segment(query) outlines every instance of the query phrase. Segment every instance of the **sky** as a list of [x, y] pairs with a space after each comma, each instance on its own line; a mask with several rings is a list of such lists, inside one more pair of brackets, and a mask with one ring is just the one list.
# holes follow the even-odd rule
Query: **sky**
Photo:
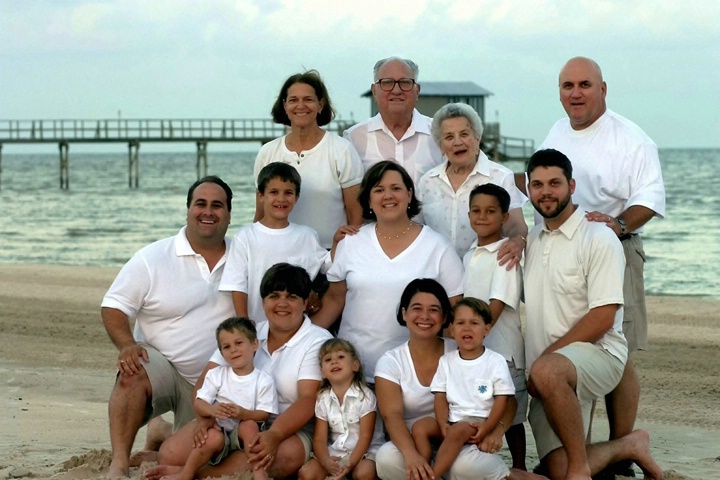
[[[486, 102], [486, 120], [500, 122], [503, 135], [533, 139], [539, 145], [554, 122], [564, 115], [558, 97], [557, 77], [567, 59], [581, 54], [599, 62], [608, 86], [607, 106], [638, 124], [662, 148], [720, 147], [720, 2], [713, 0], [555, 0], [362, 0], [354, 1], [288, 0], [0, 0], [0, 120], [155, 118], [266, 118], [285, 78], [297, 72], [315, 68], [323, 76], [340, 119], [362, 120], [369, 116], [369, 100], [360, 96], [371, 86], [373, 64], [379, 59], [394, 55], [413, 59], [420, 67], [419, 81], [471, 81], [494, 93]], [[3, 152], [20, 152], [31, 147], [5, 144]]]

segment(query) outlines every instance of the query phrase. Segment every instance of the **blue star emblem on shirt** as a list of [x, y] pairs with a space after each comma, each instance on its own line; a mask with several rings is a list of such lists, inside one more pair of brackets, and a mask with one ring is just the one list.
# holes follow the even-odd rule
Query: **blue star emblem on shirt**
[[487, 392], [488, 389], [486, 385], [482, 385], [478, 387], [478, 389], [479, 393], [483, 394]]

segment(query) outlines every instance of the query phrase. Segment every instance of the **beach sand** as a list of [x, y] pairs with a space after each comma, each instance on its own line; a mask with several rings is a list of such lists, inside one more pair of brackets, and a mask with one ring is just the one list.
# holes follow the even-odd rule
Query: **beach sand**
[[[116, 350], [107, 337], [99, 316], [99, 303], [119, 269], [107, 268], [43, 265], [0, 265], [0, 412], [0, 478], [49, 478], [74, 480], [101, 477], [109, 464], [109, 438], [107, 426], [107, 401], [113, 384]], [[640, 353], [636, 358], [642, 393], [637, 425], [650, 433], [653, 454], [669, 480], [686, 479], [702, 480], [720, 478], [720, 391], [717, 374], [720, 369], [720, 301], [677, 297], [649, 297], [648, 302], [650, 317], [650, 350]], [[594, 438], [599, 441], [607, 436], [607, 421], [601, 408], [594, 425]], [[531, 442], [528, 449], [528, 466], [535, 465], [534, 447]], [[143, 446], [144, 428], [137, 437], [136, 450]], [[139, 479], [142, 468], [131, 470], [131, 475]]]

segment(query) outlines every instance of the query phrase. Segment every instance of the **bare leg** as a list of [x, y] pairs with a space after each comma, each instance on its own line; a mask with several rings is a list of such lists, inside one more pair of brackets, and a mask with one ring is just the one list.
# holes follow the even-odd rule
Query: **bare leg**
[[447, 433], [438, 451], [433, 469], [435, 479], [440, 479], [454, 463], [463, 447], [478, 429], [465, 422], [458, 422], [448, 427]]
[[352, 471], [352, 476], [353, 480], [374, 480], [378, 478], [377, 476], [375, 462], [371, 460], [367, 459], [361, 459], [356, 466]]
[[213, 429], [208, 432], [208, 437], [206, 443], [199, 447], [193, 448], [186, 462], [181, 471], [175, 474], [166, 474], [163, 478], [166, 480], [193, 480], [198, 470], [206, 464], [223, 449], [225, 442], [224, 432]]
[[[158, 480], [163, 477], [173, 475], [180, 473], [182, 469], [193, 450], [193, 436], [196, 421], [191, 421], [163, 442], [158, 453], [158, 459], [159, 465], [148, 468], [145, 472], [145, 476], [146, 480]], [[213, 431], [220, 433], [218, 430]], [[212, 433], [209, 430], [208, 434]]]
[[590, 471], [585, 444], [585, 438], [581, 408], [575, 393], [575, 388], [577, 380], [575, 367], [568, 358], [558, 354], [549, 354], [541, 357], [533, 363], [531, 376], [549, 422], [562, 444], [564, 448], [555, 450], [546, 456], [551, 478], [564, 478], [568, 480], [590, 480]]
[[135, 437], [143, 422], [146, 407], [151, 400], [152, 388], [145, 369], [141, 368], [139, 373], [135, 375], [119, 374], [111, 394], [108, 407], [110, 438], [112, 450], [112, 459], [106, 478], [119, 478], [129, 476], [129, 459], [131, 450]]
[[651, 480], [662, 480], [663, 476], [662, 470], [650, 454], [650, 441], [648, 433], [642, 430], [636, 430], [621, 438], [588, 446], [588, 456], [591, 469], [593, 474], [597, 473], [607, 466], [625, 460], [633, 460], [642, 470], [646, 479]]
[[[608, 416], [610, 430], [609, 439], [612, 440], [621, 438], [631, 433], [634, 429], [635, 422], [639, 403], [640, 387], [636, 372], [630, 358], [628, 358], [621, 380], [614, 390], [604, 397]], [[632, 462], [626, 461], [617, 466], [618, 471], [626, 471], [632, 468]]]
[[[295, 476], [304, 463], [305, 459], [305, 454], [304, 447], [300, 438], [296, 435], [291, 435], [280, 444], [276, 457], [272, 464], [268, 470], [269, 477], [276, 479], [282, 479]], [[253, 468], [248, 462], [248, 458], [245, 452], [239, 451], [234, 452], [218, 465], [206, 467], [199, 472], [200, 478], [217, 477], [236, 474], [243, 471], [249, 471]]]
[[520, 470], [515, 468], [512, 468], [508, 477], [506, 477], [510, 480], [547, 480], [547, 477], [530, 472], [524, 470]]
[[149, 462], [158, 461], [158, 451], [163, 441], [172, 435], [172, 424], [164, 420], [162, 416], [151, 419], [147, 426], [146, 441], [143, 450], [130, 454], [130, 467], [138, 467], [144, 462]]
[[505, 436], [512, 458], [512, 468], [524, 471], [528, 470], [527, 469], [525, 461], [526, 457], [526, 437], [524, 425], [522, 423], [512, 426], [506, 431]]
[[[249, 420], [245, 420], [240, 423], [238, 429], [238, 435], [242, 443], [243, 447], [250, 444], [252, 440], [260, 431], [256, 422]], [[262, 469], [253, 470], [253, 480], [268, 480], [268, 472]]]
[[298, 480], [324, 480], [329, 474], [316, 458], [312, 458], [307, 462], [303, 465], [298, 473]]
[[417, 450], [425, 459], [429, 463], [432, 456], [432, 448], [431, 439], [436, 438], [441, 438], [441, 433], [436, 419], [432, 417], [425, 417], [416, 421], [411, 428], [411, 434]]

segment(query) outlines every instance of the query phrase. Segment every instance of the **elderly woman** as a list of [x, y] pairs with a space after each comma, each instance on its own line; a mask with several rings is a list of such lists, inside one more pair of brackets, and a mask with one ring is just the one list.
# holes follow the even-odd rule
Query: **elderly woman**
[[[311, 285], [309, 275], [300, 267], [282, 263], [273, 266], [265, 273], [260, 287], [264, 310], [268, 319], [258, 330], [259, 347], [255, 355], [255, 367], [272, 375], [277, 390], [280, 414], [269, 419], [270, 426], [256, 436], [254, 440], [241, 451], [235, 451], [218, 465], [205, 467], [200, 473], [203, 477], [218, 477], [258, 468], [266, 469], [271, 478], [283, 478], [295, 476], [304, 463], [310, 458], [312, 442], [311, 428], [317, 392], [322, 379], [318, 358], [320, 346], [332, 336], [326, 330], [312, 324], [304, 314]], [[208, 428], [212, 428], [213, 424], [191, 422], [163, 443], [158, 458], [160, 465], [147, 471], [146, 478], [152, 480], [178, 473], [192, 449], [193, 441], [202, 442]], [[206, 370], [227, 364], [218, 350], [211, 358]]]
[[504, 187], [511, 196], [510, 215], [503, 229], [503, 234], [511, 239], [500, 248], [498, 257], [503, 265], [509, 262], [509, 267], [517, 264], [522, 255], [528, 230], [523, 217], [521, 208], [527, 199], [515, 186], [513, 171], [491, 160], [480, 149], [483, 127], [480, 117], [471, 106], [461, 103], [451, 103], [444, 106], [434, 115], [432, 123], [432, 134], [447, 161], [429, 171], [420, 180], [418, 186], [418, 196], [423, 203], [423, 223], [449, 238], [461, 258], [477, 238], [469, 223], [469, 194], [474, 187], [481, 184], [492, 183]]
[[400, 327], [395, 320], [397, 300], [409, 281], [419, 277], [433, 278], [443, 285], [456, 302], [462, 293], [463, 268], [461, 261], [447, 239], [430, 228], [410, 220], [420, 212], [420, 204], [415, 196], [413, 182], [404, 168], [393, 161], [382, 161], [371, 167], [366, 173], [361, 184], [359, 198], [364, 217], [372, 222], [362, 226], [356, 234], [346, 236], [337, 246], [332, 265], [327, 274], [330, 285], [321, 309], [312, 318], [317, 325], [328, 327], [342, 314], [338, 336], [351, 341], [358, 349], [368, 382], [374, 382], [374, 370], [376, 362], [382, 354], [406, 341], [408, 337], [407, 329]]
[[[379, 410], [390, 440], [379, 449], [376, 456], [377, 475], [384, 480], [413, 480], [430, 479], [433, 472], [429, 461], [420, 453], [413, 437], [413, 424], [419, 419], [434, 415], [434, 398], [430, 386], [442, 355], [457, 348], [454, 340], [441, 338], [441, 330], [450, 323], [450, 302], [444, 289], [438, 282], [430, 279], [415, 279], [408, 284], [402, 294], [396, 317], [398, 324], [409, 332], [409, 341], [385, 353], [378, 362], [375, 371], [375, 384]], [[495, 453], [501, 448], [505, 426], [511, 422], [517, 405], [513, 398], [495, 429], [477, 445], [469, 444], [465, 446], [446, 476], [450, 480], [494, 480], [504, 478], [543, 478], [515, 470], [511, 471]]]
[[[263, 167], [272, 162], [281, 162], [290, 164], [298, 170], [302, 179], [302, 193], [290, 216], [290, 221], [309, 226], [319, 234], [321, 246], [330, 249], [335, 231], [343, 224], [358, 225], [362, 223], [360, 206], [357, 201], [357, 194], [363, 174], [362, 162], [350, 142], [335, 134], [321, 128], [332, 120], [335, 114], [326, 88], [317, 71], [312, 70], [290, 76], [283, 85], [272, 109], [272, 115], [274, 122], [289, 126], [289, 133], [262, 146], [256, 158], [254, 169], [255, 180]], [[257, 201], [255, 221], [263, 217], [262, 205]]]

